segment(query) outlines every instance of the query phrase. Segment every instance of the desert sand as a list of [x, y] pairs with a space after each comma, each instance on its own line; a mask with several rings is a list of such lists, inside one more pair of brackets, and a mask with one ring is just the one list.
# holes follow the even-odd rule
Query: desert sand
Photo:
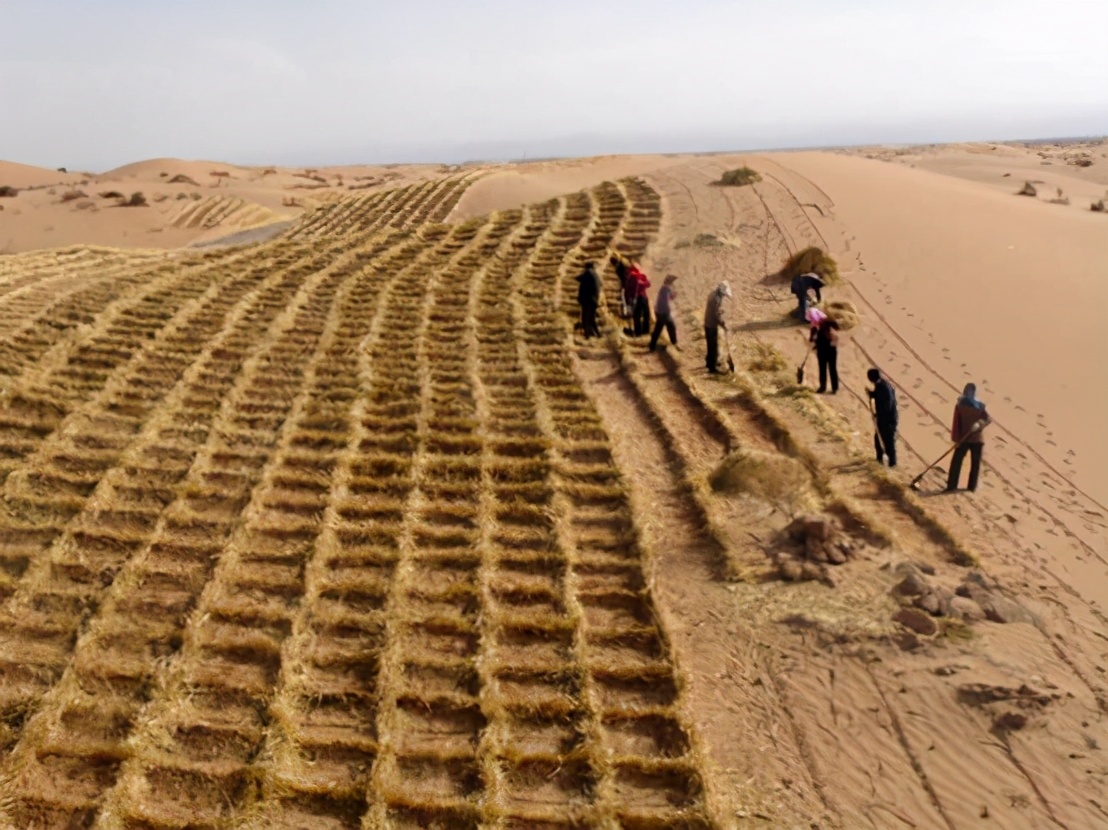
[[[1108, 214], [1088, 209], [1108, 188], [1106, 142], [853, 148], [822, 152], [612, 157], [523, 163], [288, 169], [157, 159], [93, 175], [1, 163], [0, 253], [0, 827], [574, 826], [776, 828], [1093, 828], [1108, 826], [1108, 449], [1102, 424], [1108, 389], [1099, 319], [1108, 304]], [[856, 312], [839, 350], [840, 392], [814, 395], [815, 360], [795, 379], [807, 346], [781, 266], [809, 245], [831, 254], [841, 275], [823, 296]], [[657, 287], [675, 273], [679, 350], [623, 336], [609, 251], [637, 258]], [[908, 483], [948, 447], [952, 405], [965, 382], [974, 381], [991, 414], [980, 490], [943, 494], [943, 465], [913, 490]], [[899, 468], [875, 464], [864, 370], [878, 365], [899, 391]], [[722, 279], [732, 284], [731, 374], [705, 373], [702, 320], [705, 296]], [[599, 342], [574, 329], [577, 271], [589, 259], [601, 263], [606, 294]], [[762, 177], [751, 186], [717, 187], [722, 172], [747, 165]], [[144, 194], [146, 206], [122, 207], [109, 192]]]

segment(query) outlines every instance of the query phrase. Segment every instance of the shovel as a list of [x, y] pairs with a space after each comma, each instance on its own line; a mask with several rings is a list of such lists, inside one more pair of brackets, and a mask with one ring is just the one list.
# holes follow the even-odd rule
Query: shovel
[[807, 360], [813, 349], [813, 344], [809, 344], [803, 361], [798, 367], [796, 371], [796, 381], [798, 385], [802, 385], [804, 380], [804, 371]]
[[734, 373], [736, 369], [734, 361], [731, 353], [730, 332], [725, 329], [725, 342], [727, 350], [727, 364], [730, 373]]

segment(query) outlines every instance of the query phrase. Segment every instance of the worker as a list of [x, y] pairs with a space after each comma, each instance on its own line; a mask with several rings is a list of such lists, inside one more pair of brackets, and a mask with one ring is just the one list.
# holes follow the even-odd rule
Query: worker
[[976, 398], [976, 386], [972, 383], [967, 383], [955, 406], [950, 440], [957, 442], [951, 462], [946, 491], [956, 491], [963, 461], [968, 452], [971, 457], [971, 465], [967, 487], [972, 492], [977, 489], [983, 454], [983, 439], [982, 430], [991, 420], [986, 412], [985, 404]]
[[676, 296], [674, 285], [678, 277], [674, 275], [667, 275], [664, 280], [663, 285], [659, 291], [655, 303], [655, 324], [649, 347], [649, 351], [654, 351], [663, 328], [667, 331], [670, 340], [673, 346], [677, 348], [677, 337], [676, 326], [673, 314], [673, 302]]
[[709, 294], [706, 305], [704, 323], [707, 352], [706, 359], [706, 365], [709, 373], [718, 373], [718, 345], [719, 329], [728, 330], [724, 307], [724, 301], [732, 297], [732, 291], [728, 281], [722, 281]]
[[818, 323], [812, 326], [809, 341], [814, 342], [819, 370], [819, 386], [817, 393], [826, 393], [828, 376], [830, 374], [831, 394], [837, 393], [838, 387], [837, 356], [839, 323], [826, 315]]
[[627, 277], [631, 269], [632, 265], [631, 261], [617, 252], [613, 252], [608, 261], [612, 266], [617, 276], [620, 287], [620, 316], [625, 319], [631, 317], [631, 307], [628, 305], [625, 294]]
[[897, 463], [896, 448], [896, 435], [898, 424], [898, 411], [895, 391], [893, 387], [878, 369], [872, 367], [867, 373], [867, 377], [874, 386], [872, 390], [867, 390], [868, 397], [873, 401], [873, 410], [875, 418], [875, 431], [874, 440], [877, 460], [880, 464], [887, 455], [889, 468], [895, 468]]
[[632, 326], [633, 336], [649, 335], [650, 331], [650, 306], [647, 291], [651, 284], [646, 274], [636, 264], [631, 267], [626, 282], [627, 289], [624, 294], [628, 296], [632, 312]]
[[593, 262], [587, 262], [582, 273], [577, 277], [578, 285], [578, 300], [581, 310], [581, 325], [585, 339], [600, 336], [597, 319], [597, 314], [601, 293], [600, 277]]
[[809, 291], [814, 291], [816, 304], [822, 301], [820, 290], [825, 284], [818, 274], [811, 272], [795, 276], [791, 283], [791, 291], [798, 299], [797, 315], [800, 321], [805, 321], [809, 300]]

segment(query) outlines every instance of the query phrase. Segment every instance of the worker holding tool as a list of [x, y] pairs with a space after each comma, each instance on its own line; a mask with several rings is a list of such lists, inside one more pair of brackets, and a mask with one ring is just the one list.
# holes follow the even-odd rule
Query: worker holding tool
[[728, 281], [722, 281], [710, 293], [707, 300], [704, 319], [705, 335], [707, 351], [706, 360], [706, 365], [709, 372], [715, 374], [719, 372], [718, 363], [719, 329], [727, 330], [727, 324], [724, 311], [724, 301], [732, 297], [732, 291]]
[[[840, 325], [837, 321], [824, 315], [818, 324], [813, 324], [810, 330], [810, 340], [814, 345], [818, 363], [819, 385], [817, 392], [821, 394], [827, 391], [828, 374], [830, 376], [831, 394], [837, 394], [839, 383], [837, 365], [839, 334]], [[811, 309], [808, 316], [812, 316], [816, 309]]]
[[874, 441], [877, 461], [881, 463], [887, 455], [889, 468], [895, 468], [897, 464], [896, 447], [896, 434], [898, 423], [898, 411], [895, 390], [878, 369], [872, 368], [866, 373], [869, 380], [875, 387], [867, 392], [875, 422]]
[[976, 388], [974, 383], [967, 383], [955, 407], [950, 440], [957, 442], [953, 452], [946, 488], [947, 492], [956, 491], [962, 463], [967, 453], [971, 455], [971, 465], [967, 487], [971, 492], [977, 489], [983, 453], [983, 439], [982, 430], [991, 421], [985, 410], [985, 404], [976, 399]]
[[790, 290], [797, 298], [798, 303], [797, 316], [802, 323], [807, 319], [806, 315], [809, 301], [809, 290], [814, 291], [816, 304], [821, 302], [821, 289], [825, 284], [818, 274], [811, 272], [795, 276], [791, 283]]

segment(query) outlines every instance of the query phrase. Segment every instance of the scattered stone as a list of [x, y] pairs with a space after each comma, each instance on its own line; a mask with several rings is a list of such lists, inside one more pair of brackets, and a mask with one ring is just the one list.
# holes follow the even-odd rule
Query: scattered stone
[[1029, 182], [1025, 182], [1023, 188], [1016, 194], [1033, 197], [1037, 196], [1037, 189]]
[[968, 623], [984, 621], [986, 618], [985, 614], [981, 607], [973, 600], [966, 597], [959, 596], [955, 596], [950, 600], [948, 616], [955, 617]]
[[807, 561], [802, 564], [802, 578], [806, 580], [812, 580], [817, 581], [822, 579], [824, 571], [816, 562]]
[[895, 588], [896, 592], [902, 596], [919, 596], [923, 594], [928, 590], [929, 586], [922, 576], [916, 573], [908, 573], [903, 579]]
[[918, 634], [926, 636], [932, 636], [938, 632], [938, 625], [932, 617], [916, 608], [901, 608], [894, 617], [894, 620]]
[[986, 605], [980, 603], [987, 620], [1003, 624], [1014, 623], [1025, 623], [1033, 625], [1035, 621], [1033, 615], [1017, 602], [1001, 596], [991, 595]]
[[904, 631], [894, 635], [893, 640], [902, 651], [915, 651], [922, 647], [922, 642], [915, 633], [908, 631]]
[[782, 557], [779, 566], [780, 575], [786, 580], [792, 582], [800, 581], [803, 576], [803, 572], [801, 564], [798, 560], [790, 557]]
[[826, 548], [826, 555], [828, 560], [831, 564], [840, 565], [845, 564], [848, 558], [846, 553], [842, 549], [842, 545], [834, 545]]
[[921, 609], [934, 616], [941, 616], [943, 607], [942, 598], [939, 592], [935, 589], [931, 589], [917, 598], [915, 603], [916, 607]]
[[931, 564], [923, 562], [916, 562], [915, 565], [922, 573], [928, 576], [935, 576], [937, 570]]
[[1005, 712], [994, 719], [993, 725], [993, 729], [1000, 732], [1007, 732], [1020, 730], [1026, 726], [1028, 719], [1026, 715], [1016, 712]]

